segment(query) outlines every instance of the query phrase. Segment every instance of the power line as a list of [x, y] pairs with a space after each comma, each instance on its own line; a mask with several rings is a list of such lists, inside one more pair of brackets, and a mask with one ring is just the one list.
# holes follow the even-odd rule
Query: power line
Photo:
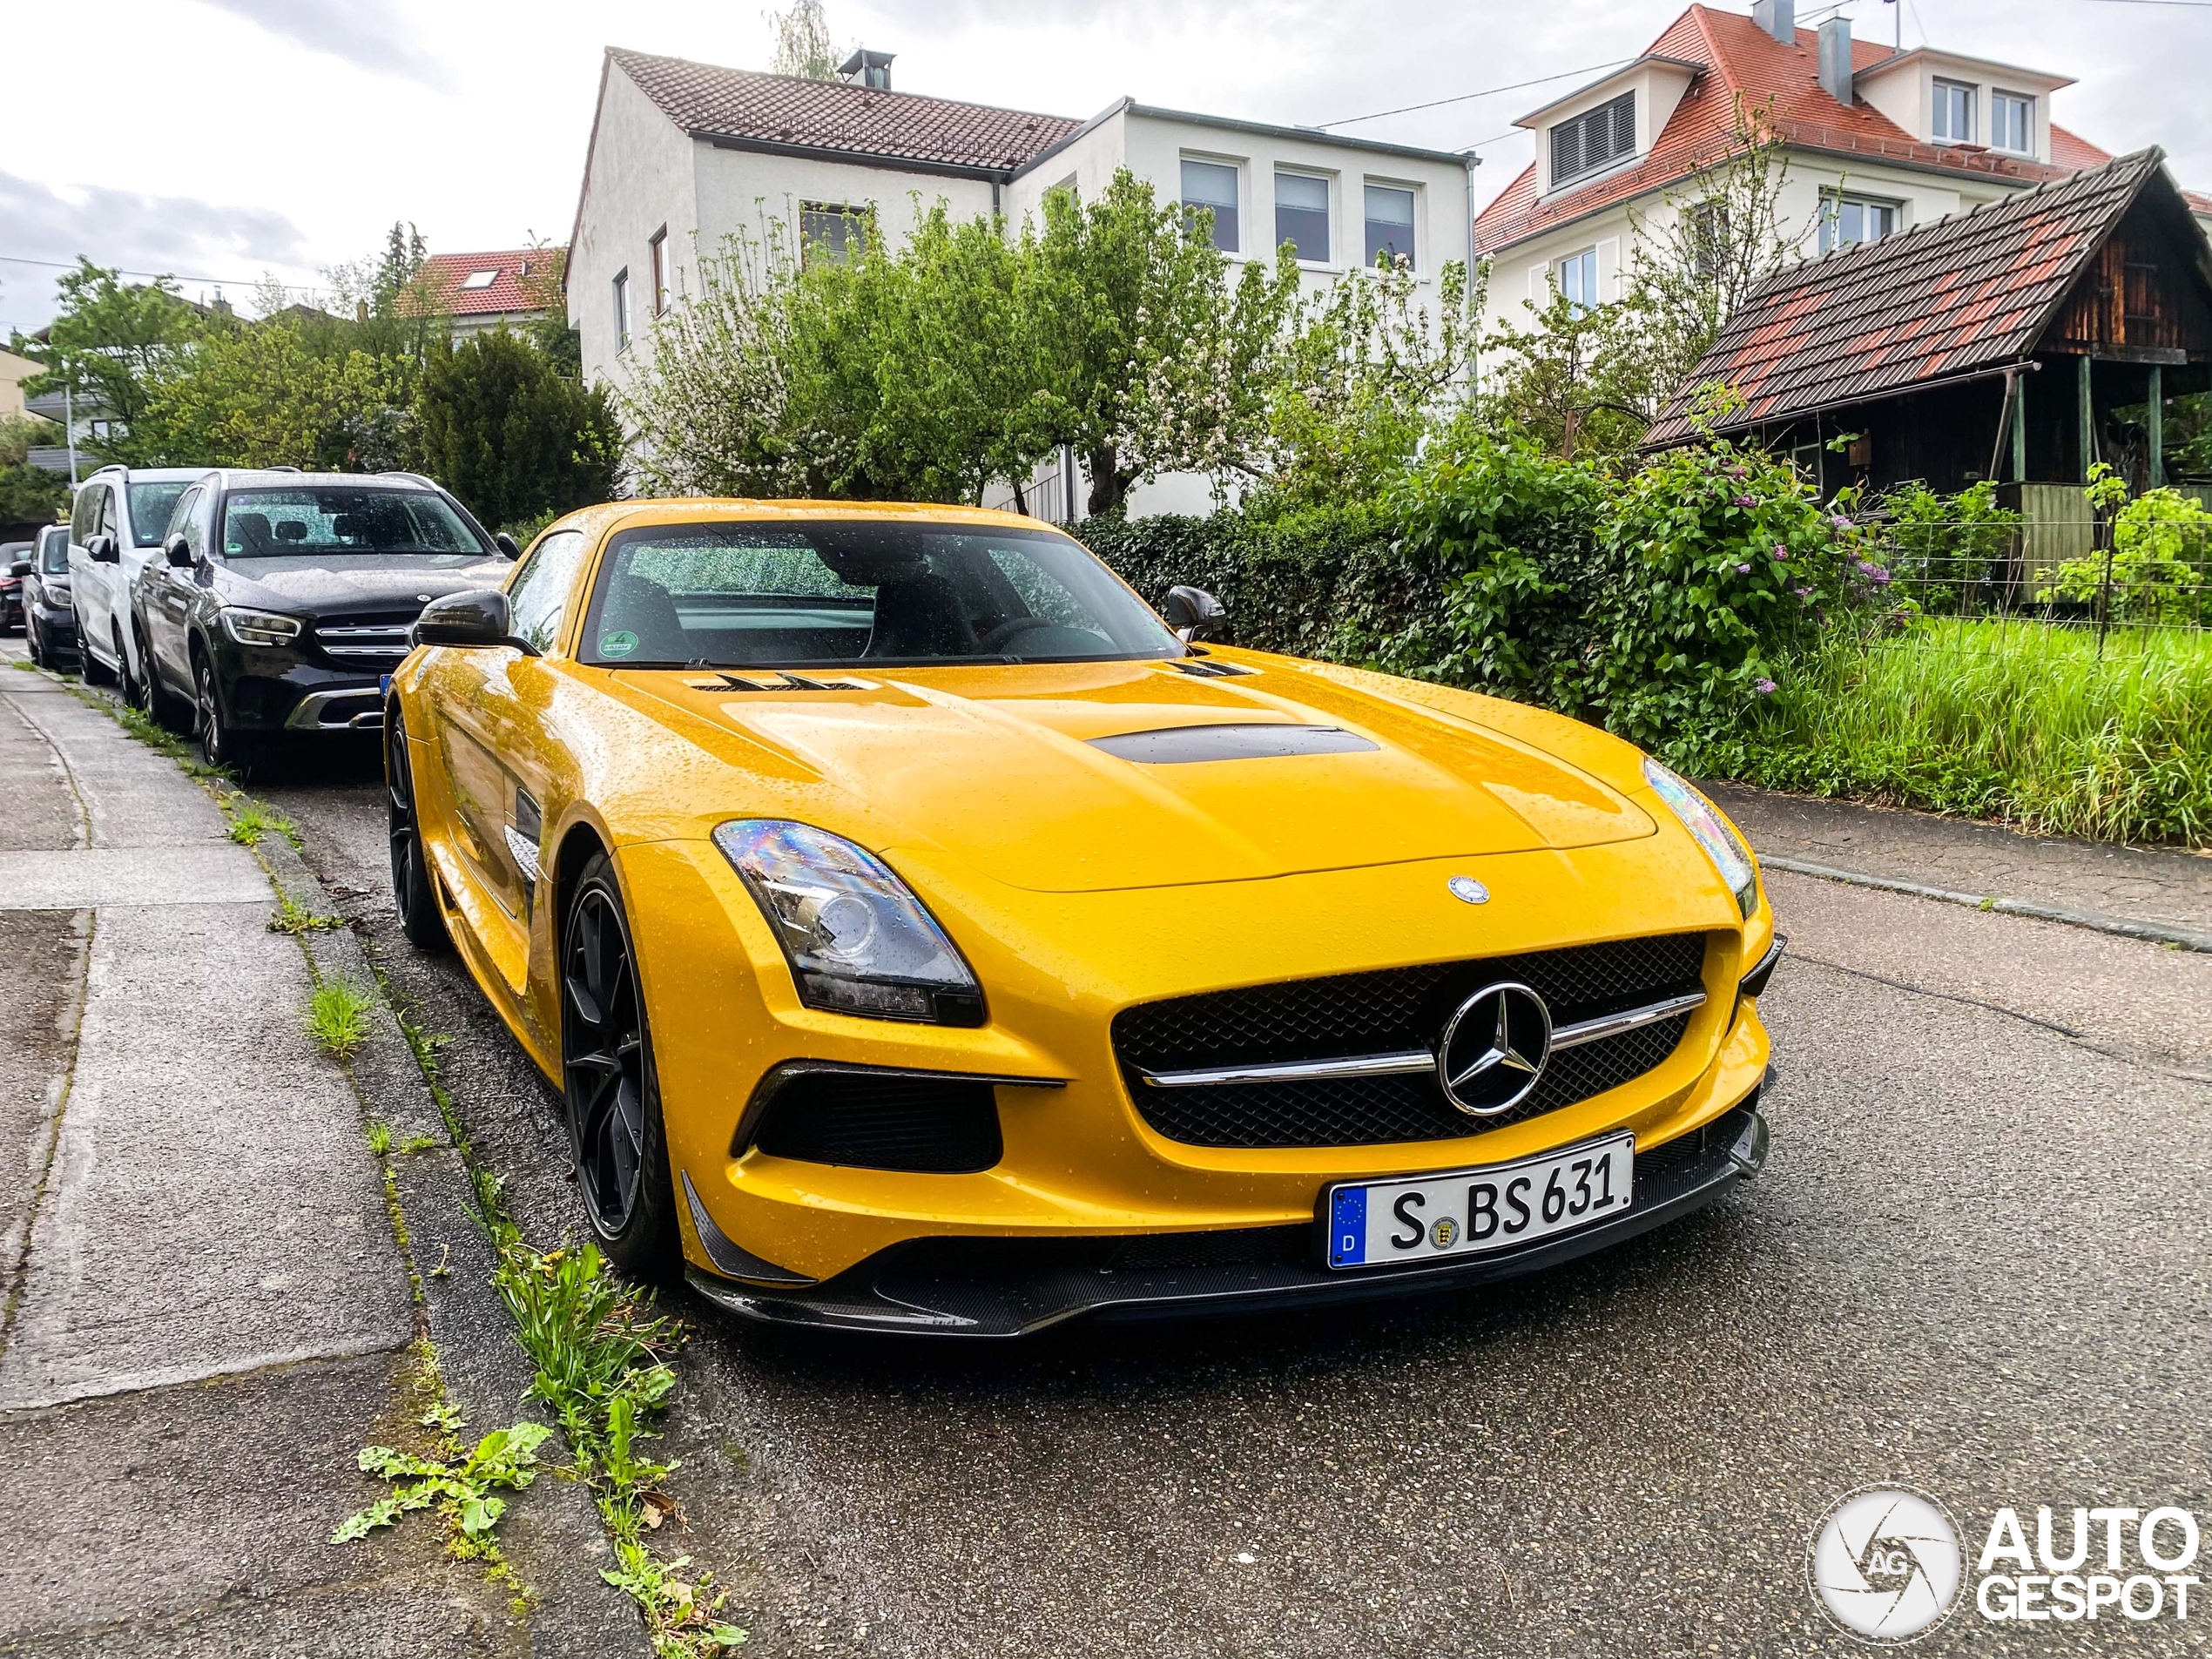
[[1324, 131], [1338, 126], [1359, 124], [1388, 117], [1435, 108], [1503, 92], [1523, 90], [1566, 78], [1616, 67], [1635, 60], [1625, 58], [1554, 73], [1519, 83], [1506, 84], [1366, 115], [1314, 125], [1317, 130]]
[[[116, 274], [174, 280], [182, 283], [201, 283], [221, 287], [247, 288], [259, 287], [264, 278], [219, 278], [113, 267], [100, 267], [115, 271]], [[77, 261], [56, 261], [0, 254], [0, 262], [67, 271], [78, 269]], [[323, 293], [322, 289], [300, 285], [277, 284], [284, 292], [307, 294]]]

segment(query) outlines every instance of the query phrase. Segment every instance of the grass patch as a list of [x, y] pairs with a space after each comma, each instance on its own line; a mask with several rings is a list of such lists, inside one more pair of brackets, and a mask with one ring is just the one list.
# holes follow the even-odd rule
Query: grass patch
[[1696, 757], [1704, 771], [1770, 787], [1848, 796], [2015, 823], [2035, 831], [2113, 841], [2212, 845], [2212, 632], [2171, 629], [2115, 629], [2100, 657], [2094, 633], [2035, 622], [1939, 617], [1867, 641], [1837, 634], [1779, 668], [1777, 691], [1764, 699], [1742, 732]]
[[347, 1060], [366, 1042], [371, 1032], [369, 1015], [374, 1005], [372, 998], [343, 981], [333, 980], [319, 985], [310, 997], [307, 1022], [310, 1033], [320, 1045], [338, 1060]]
[[223, 798], [220, 804], [229, 819], [228, 838], [247, 846], [256, 846], [271, 834], [280, 834], [298, 846], [300, 836], [295, 825], [261, 803], [234, 792]]
[[17, 670], [35, 672], [39, 671], [38, 665], [25, 658], [12, 659], [10, 666]]

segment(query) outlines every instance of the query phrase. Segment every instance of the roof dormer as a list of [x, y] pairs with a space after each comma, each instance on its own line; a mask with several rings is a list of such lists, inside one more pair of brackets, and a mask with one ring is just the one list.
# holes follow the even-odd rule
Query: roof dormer
[[1537, 190], [1540, 197], [1576, 188], [1631, 165], [1648, 155], [1682, 98], [1706, 67], [1702, 63], [1649, 54], [1627, 66], [1519, 118], [1516, 124], [1537, 133]]
[[1889, 56], [1858, 71], [1852, 79], [1858, 98], [1919, 140], [1933, 145], [1981, 150], [2047, 164], [2051, 158], [2049, 106], [2051, 93], [2074, 84], [2073, 78], [1925, 47]]

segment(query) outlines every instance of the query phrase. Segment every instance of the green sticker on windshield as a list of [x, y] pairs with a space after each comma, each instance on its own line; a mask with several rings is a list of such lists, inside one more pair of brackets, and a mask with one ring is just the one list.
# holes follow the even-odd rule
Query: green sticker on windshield
[[626, 630], [614, 630], [602, 635], [600, 647], [603, 655], [613, 657], [626, 657], [637, 649], [639, 638], [635, 632]]

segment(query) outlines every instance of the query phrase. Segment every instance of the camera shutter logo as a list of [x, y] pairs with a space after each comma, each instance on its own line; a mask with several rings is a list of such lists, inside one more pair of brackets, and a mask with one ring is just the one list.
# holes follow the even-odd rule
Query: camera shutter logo
[[1910, 1488], [1868, 1487], [1850, 1494], [1829, 1509], [1816, 1532], [1811, 1550], [1810, 1577], [1814, 1597], [1831, 1619], [1848, 1633], [1871, 1642], [1897, 1646], [1914, 1641], [1940, 1625], [1956, 1602], [1963, 1576], [1964, 1561], [1957, 1528], [1939, 1501]]

